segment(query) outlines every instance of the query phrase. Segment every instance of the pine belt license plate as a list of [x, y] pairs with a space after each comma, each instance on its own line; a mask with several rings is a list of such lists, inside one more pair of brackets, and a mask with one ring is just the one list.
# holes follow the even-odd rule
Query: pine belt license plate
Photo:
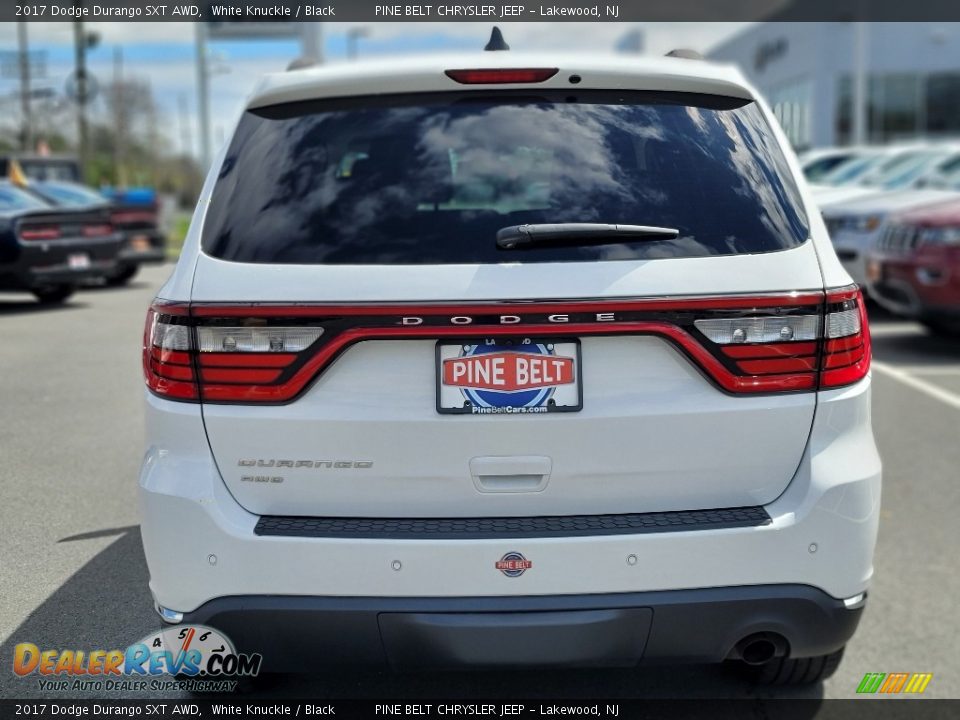
[[575, 412], [582, 409], [581, 357], [579, 340], [572, 338], [539, 338], [510, 337], [506, 338], [472, 338], [459, 341], [439, 341], [436, 346], [437, 410], [443, 414], [498, 415], [533, 415], [560, 412]]

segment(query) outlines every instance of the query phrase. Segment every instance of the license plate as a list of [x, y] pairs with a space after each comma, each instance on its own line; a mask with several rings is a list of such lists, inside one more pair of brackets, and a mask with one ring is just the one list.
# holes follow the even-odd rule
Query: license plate
[[881, 282], [883, 279], [883, 267], [882, 263], [876, 260], [871, 260], [867, 262], [866, 274], [867, 278], [870, 282], [877, 283]]
[[436, 349], [437, 409], [439, 413], [480, 415], [495, 414], [530, 415], [580, 411], [582, 407], [581, 361], [579, 340], [568, 338], [518, 338], [493, 338], [438, 342]]
[[82, 252], [77, 254], [70, 254], [68, 257], [68, 268], [75, 270], [80, 270], [90, 268], [90, 256]]
[[132, 249], [138, 252], [145, 252], [151, 249], [149, 237], [145, 235], [134, 235], [129, 242]]

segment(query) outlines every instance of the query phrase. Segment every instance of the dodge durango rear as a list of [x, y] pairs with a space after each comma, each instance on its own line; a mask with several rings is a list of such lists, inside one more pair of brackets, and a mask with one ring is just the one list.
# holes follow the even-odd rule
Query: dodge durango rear
[[263, 79], [208, 177], [176, 270], [148, 312], [142, 345], [149, 441], [140, 479], [144, 542], [156, 605], [164, 620], [212, 625], [275, 669], [292, 669], [304, 641], [337, 648], [328, 662], [399, 667], [630, 666], [653, 662], [732, 662], [760, 682], [815, 682], [834, 672], [867, 600], [879, 509], [880, 465], [870, 427], [870, 337], [862, 294], [839, 263], [790, 149], [765, 104], [735, 70], [690, 58], [630, 59], [515, 54], [511, 52], [288, 72]]

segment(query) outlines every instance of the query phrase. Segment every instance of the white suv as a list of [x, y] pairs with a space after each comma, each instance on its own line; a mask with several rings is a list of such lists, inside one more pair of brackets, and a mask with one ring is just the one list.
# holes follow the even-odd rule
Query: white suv
[[588, 58], [500, 53], [299, 70], [265, 78], [207, 179], [178, 266], [149, 311], [143, 343], [149, 440], [140, 478], [143, 539], [157, 608], [164, 620], [215, 626], [274, 669], [295, 668], [322, 647], [327, 662], [420, 666], [633, 665], [642, 662], [745, 662], [762, 681], [811, 682], [830, 675], [858, 622], [870, 580], [880, 500], [880, 465], [870, 425], [870, 342], [862, 298], [836, 256], [789, 147], [768, 108], [735, 70], [689, 59]]

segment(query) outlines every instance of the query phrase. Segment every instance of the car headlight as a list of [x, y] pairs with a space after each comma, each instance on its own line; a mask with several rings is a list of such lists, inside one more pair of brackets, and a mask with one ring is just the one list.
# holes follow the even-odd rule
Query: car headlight
[[919, 236], [920, 243], [924, 245], [960, 245], [960, 226], [949, 226], [947, 227], [937, 227], [922, 229]]
[[842, 231], [862, 233], [867, 233], [875, 231], [882, 223], [883, 217], [879, 215], [864, 215], [860, 216], [843, 216], [827, 219], [828, 228], [833, 232]]

